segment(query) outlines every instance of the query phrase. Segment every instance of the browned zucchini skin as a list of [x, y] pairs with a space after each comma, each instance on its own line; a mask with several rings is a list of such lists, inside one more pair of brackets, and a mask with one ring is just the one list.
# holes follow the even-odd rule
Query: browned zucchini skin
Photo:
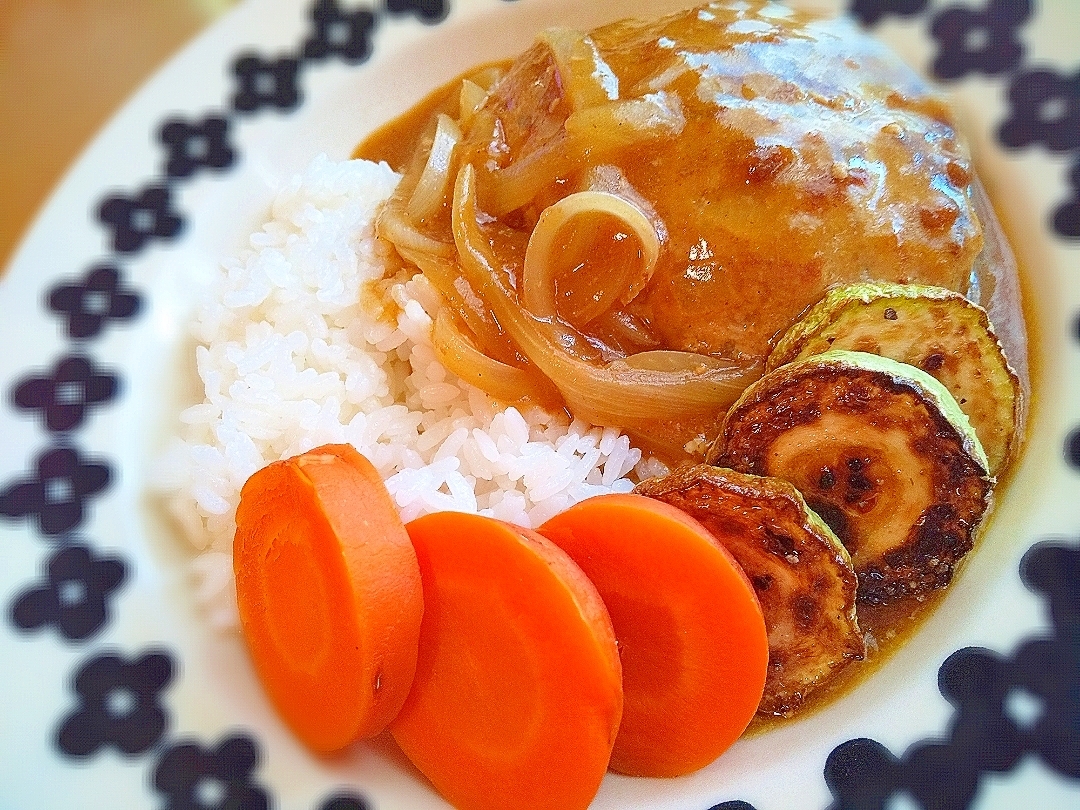
[[884, 282], [863, 282], [835, 287], [782, 336], [767, 359], [766, 372], [804, 357], [836, 349], [848, 349], [880, 355], [919, 367], [946, 386], [968, 418], [988, 457], [991, 474], [1004, 469], [1018, 451], [1026, 409], [1023, 382], [1010, 363], [984, 309], [961, 294], [945, 288]]
[[[859, 415], [878, 428], [905, 430], [919, 456], [935, 459], [931, 489], [933, 506], [923, 511], [904, 540], [881, 555], [867, 560], [860, 557], [857, 513], [861, 502], [874, 495], [865, 480], [835, 475], [828, 482], [822, 470], [808, 470], [804, 480], [792, 481], [808, 503], [829, 525], [851, 553], [858, 581], [858, 601], [873, 604], [886, 604], [907, 596], [917, 596], [949, 585], [959, 562], [973, 547], [976, 531], [989, 506], [994, 481], [965, 450], [965, 438], [937, 408], [928, 407], [918, 388], [907, 380], [831, 364], [788, 375], [781, 385], [758, 388], [759, 395], [745, 397], [728, 412], [721, 432], [705, 455], [708, 463], [762, 476], [777, 474], [768, 467], [769, 449], [778, 438], [792, 428], [815, 423], [826, 412]], [[900, 418], [888, 407], [899, 399], [910, 400], [909, 418]], [[859, 447], [853, 443], [850, 458], [860, 458]]]
[[[866, 644], [857, 622], [855, 610], [856, 579], [849, 558], [836, 540], [815, 529], [816, 516], [808, 515], [807, 507], [795, 489], [779, 479], [763, 479], [705, 465], [688, 465], [662, 477], [645, 480], [634, 491], [676, 506], [702, 523], [735, 558], [755, 588], [769, 633], [769, 666], [759, 714], [787, 717], [797, 712], [809, 695], [852, 661], [863, 659]], [[802, 587], [788, 587], [793, 581]]]

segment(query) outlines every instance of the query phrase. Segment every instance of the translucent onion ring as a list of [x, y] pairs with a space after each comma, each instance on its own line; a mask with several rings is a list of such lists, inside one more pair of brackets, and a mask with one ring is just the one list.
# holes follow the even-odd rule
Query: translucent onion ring
[[552, 401], [552, 392], [537, 385], [536, 377], [525, 369], [513, 366], [491, 358], [484, 354], [462, 333], [445, 305], [437, 314], [432, 329], [432, 342], [437, 357], [444, 366], [462, 380], [475, 386], [496, 399], [506, 404], [514, 404], [529, 401], [542, 404]]
[[399, 200], [392, 198], [383, 208], [376, 222], [376, 231], [378, 236], [394, 245], [398, 252], [404, 255], [406, 251], [418, 254], [425, 254], [451, 260], [455, 255], [455, 250], [453, 245], [425, 235], [416, 229], [414, 225], [404, 217]]
[[521, 355], [512, 344], [509, 338], [492, 318], [481, 300], [466, 279], [462, 278], [457, 264], [444, 258], [405, 248], [399, 248], [402, 257], [416, 265], [439, 292], [447, 306], [465, 323], [467, 329], [476, 336], [486, 355], [500, 362], [521, 359]]
[[450, 178], [450, 168], [454, 148], [462, 137], [459, 127], [450, 117], [444, 114], [439, 114], [432, 144], [425, 165], [406, 207], [406, 215], [415, 222], [420, 222], [434, 214], [446, 196]]
[[459, 117], [463, 125], [467, 125], [475, 113], [487, 99], [488, 91], [475, 82], [464, 78], [459, 93]]
[[543, 188], [555, 182], [557, 178], [568, 175], [574, 168], [576, 158], [571, 154], [569, 140], [565, 131], [561, 131], [534, 151], [519, 157], [507, 166], [490, 172], [490, 183], [485, 195], [485, 209], [498, 218], [529, 204]]
[[573, 109], [581, 109], [615, 100], [619, 97], [619, 82], [609, 65], [603, 60], [592, 38], [574, 29], [552, 28], [541, 34], [539, 39], [548, 47], [559, 71], [561, 83]]
[[668, 350], [650, 350], [629, 355], [613, 364], [624, 364], [629, 368], [662, 372], [677, 372], [698, 373], [721, 369], [728, 365], [723, 361], [714, 357], [686, 351]]
[[[603, 214], [616, 218], [638, 238], [642, 255], [642, 269], [638, 275], [628, 274], [630, 282], [625, 292], [611, 297], [609, 307], [617, 302], [625, 305], [638, 294], [651, 277], [660, 252], [660, 241], [655, 226], [637, 206], [625, 198], [603, 191], [588, 190], [571, 194], [543, 210], [530, 236], [525, 255], [522, 279], [522, 302], [529, 311], [541, 318], [556, 317], [555, 272], [554, 254], [560, 230], [575, 218], [587, 214]], [[621, 283], [625, 277], [620, 276], [612, 279], [614, 283]]]

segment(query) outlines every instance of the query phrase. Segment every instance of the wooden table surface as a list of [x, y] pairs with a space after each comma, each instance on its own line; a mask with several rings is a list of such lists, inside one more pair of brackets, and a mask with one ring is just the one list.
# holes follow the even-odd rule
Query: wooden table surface
[[0, 273], [40, 207], [91, 138], [144, 80], [190, 39], [233, 5], [238, 0], [0, 0], [0, 243]]

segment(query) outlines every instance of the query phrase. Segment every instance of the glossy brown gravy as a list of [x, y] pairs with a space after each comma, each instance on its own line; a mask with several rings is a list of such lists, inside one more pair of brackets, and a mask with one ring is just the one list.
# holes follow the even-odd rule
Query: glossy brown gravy
[[397, 172], [403, 172], [411, 161], [422, 138], [432, 129], [435, 117], [440, 113], [456, 116], [458, 109], [458, 92], [465, 77], [476, 73], [486, 67], [506, 67], [511, 63], [507, 60], [472, 69], [434, 90], [406, 111], [369, 134], [354, 148], [351, 157], [376, 162], [384, 161]]
[[[858, 622], [868, 641], [867, 660], [850, 664], [814, 693], [800, 709], [797, 716], [804, 717], [821, 709], [853, 690], [881, 667], [919, 630], [943, 599], [948, 589], [943, 589], [923, 596], [907, 598], [885, 606], [859, 604], [858, 609]], [[354, 158], [385, 162], [397, 171], [404, 172], [415, 158], [417, 147], [423, 138], [432, 136], [436, 114], [456, 115], [458, 108], [458, 93], [463, 77], [458, 77], [433, 91], [406, 112], [372, 132], [357, 145], [352, 154]], [[788, 719], [759, 715], [750, 726], [748, 733], [761, 733]], [[1003, 481], [997, 488], [999, 498], [1005, 487]], [[510, 63], [491, 63], [502, 67]]]

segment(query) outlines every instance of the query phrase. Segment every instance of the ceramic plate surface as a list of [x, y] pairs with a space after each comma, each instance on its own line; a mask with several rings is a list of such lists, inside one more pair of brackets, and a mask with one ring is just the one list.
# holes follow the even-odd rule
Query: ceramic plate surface
[[[339, 160], [370, 130], [472, 64], [517, 53], [546, 25], [588, 26], [637, 13], [654, 14], [677, 7], [671, 0], [516, 0], [390, 0], [373, 8], [332, 0], [247, 0], [184, 51], [137, 94], [94, 141], [44, 208], [0, 283], [0, 809], [82, 808], [408, 810], [447, 807], [389, 743], [362, 744], [331, 760], [312, 757], [290, 736], [269, 708], [238, 636], [212, 631], [197, 607], [187, 565], [191, 554], [158, 511], [146, 483], [151, 464], [198, 390], [186, 329], [200, 285], [264, 222], [275, 185], [303, 169], [321, 151]], [[1080, 277], [1080, 79], [1076, 73], [1080, 12], [1073, 0], [854, 0], [795, 3], [853, 15], [953, 96], [978, 169], [998, 209], [1020, 263], [1031, 342], [1034, 391], [1025, 454], [1000, 492], [992, 524], [935, 613], [886, 664], [841, 699], [803, 719], [748, 737], [703, 771], [674, 781], [607, 776], [593, 807], [716, 810], [795, 808], [1063, 808], [1080, 806]]]

